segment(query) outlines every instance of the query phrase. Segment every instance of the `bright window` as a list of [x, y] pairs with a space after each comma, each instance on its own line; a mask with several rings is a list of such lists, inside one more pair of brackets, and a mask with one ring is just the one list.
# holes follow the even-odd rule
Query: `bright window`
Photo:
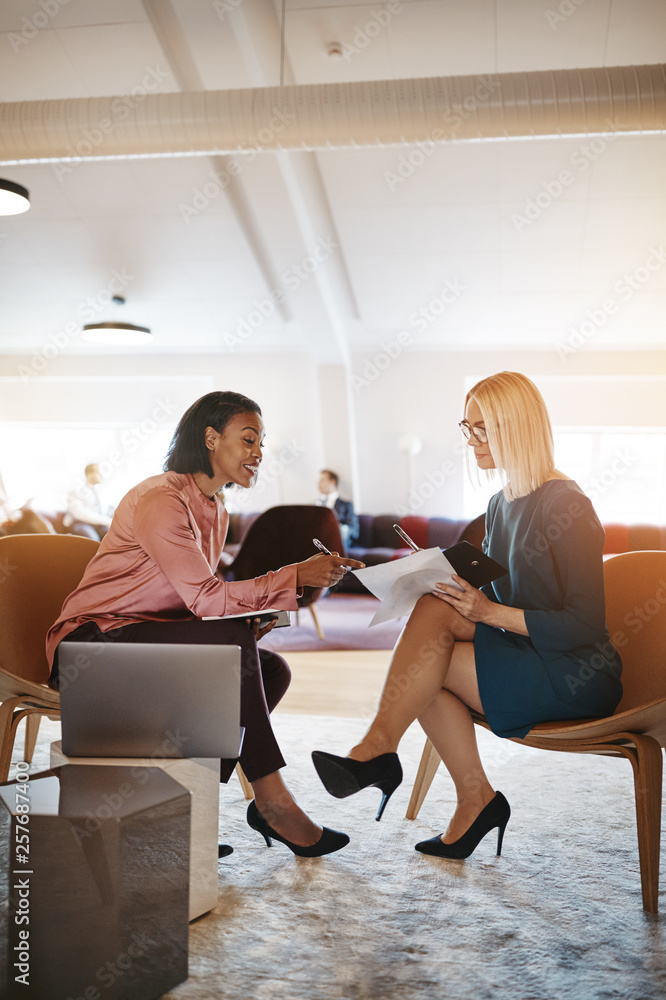
[[[574, 479], [591, 499], [601, 522], [666, 524], [666, 428], [616, 427], [567, 427], [554, 429], [556, 467]], [[465, 474], [464, 497], [464, 517], [472, 518], [485, 509], [489, 498], [501, 488], [498, 478], [489, 485], [481, 475], [481, 486], [475, 486]]]
[[558, 429], [554, 431], [557, 467], [576, 480], [592, 501], [602, 522], [642, 523], [663, 524], [666, 520], [666, 428], [587, 428]]
[[99, 464], [102, 477], [99, 493], [104, 507], [114, 508], [122, 497], [132, 486], [151, 475], [159, 474], [175, 427], [175, 421], [159, 423], [151, 418], [133, 424], [97, 425], [49, 423], [0, 423], [0, 469], [10, 508], [15, 509], [30, 499], [33, 509], [64, 510], [67, 493], [83, 482], [85, 465], [95, 462]]

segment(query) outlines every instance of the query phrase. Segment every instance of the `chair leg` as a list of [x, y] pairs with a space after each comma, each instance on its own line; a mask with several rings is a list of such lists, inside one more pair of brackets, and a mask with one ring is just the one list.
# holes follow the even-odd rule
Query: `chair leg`
[[[31, 716], [49, 715], [53, 718], [53, 712], [59, 711], [56, 706], [41, 705], [33, 703], [26, 706], [24, 697], [13, 697], [5, 700], [0, 706], [0, 784], [7, 782], [11, 763], [11, 759], [19, 723], [25, 718], [29, 720]], [[26, 762], [30, 762], [26, 757]]]
[[5, 700], [0, 706], [0, 783], [7, 782], [10, 768], [16, 730], [15, 711], [22, 702], [21, 697], [13, 697]]
[[235, 771], [239, 779], [240, 784], [246, 800], [250, 800], [254, 798], [254, 793], [251, 785], [245, 775], [239, 762], [237, 763]]
[[439, 755], [430, 740], [426, 738], [425, 745], [406, 814], [406, 819], [416, 819], [441, 761]]
[[309, 605], [309, 609], [313, 618], [317, 633], [320, 640], [324, 640], [324, 634], [319, 621], [315, 608], [313, 604]]
[[638, 842], [643, 904], [645, 910], [652, 913], [658, 913], [662, 781], [663, 765], [661, 748], [656, 740], [647, 736], [640, 736], [634, 734], [632, 738], [637, 752], [630, 758], [634, 769], [634, 777]]
[[25, 745], [24, 754], [24, 760], [28, 763], [32, 762], [42, 716], [37, 713], [32, 713], [26, 717]]

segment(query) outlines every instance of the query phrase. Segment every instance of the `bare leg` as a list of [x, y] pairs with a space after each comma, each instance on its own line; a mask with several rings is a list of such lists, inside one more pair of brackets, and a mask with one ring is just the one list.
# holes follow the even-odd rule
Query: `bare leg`
[[352, 749], [350, 757], [361, 762], [387, 752], [395, 752], [402, 736], [409, 726], [423, 714], [444, 686], [454, 650], [457, 642], [473, 639], [475, 626], [446, 603], [430, 595], [424, 595], [417, 603], [395, 647], [376, 716], [361, 743]]
[[492, 799], [495, 793], [485, 773], [479, 755], [474, 724], [466, 704], [450, 691], [442, 690], [419, 718], [419, 722], [435, 747], [454, 782], [457, 798], [457, 807], [445, 833], [441, 838], [444, 843], [452, 843], [464, 834], [482, 810]]
[[280, 771], [276, 771], [261, 778], [251, 782], [255, 796], [256, 807], [269, 825], [278, 833], [300, 846], [312, 846], [322, 837], [322, 827], [313, 822], [298, 805], [282, 777]]

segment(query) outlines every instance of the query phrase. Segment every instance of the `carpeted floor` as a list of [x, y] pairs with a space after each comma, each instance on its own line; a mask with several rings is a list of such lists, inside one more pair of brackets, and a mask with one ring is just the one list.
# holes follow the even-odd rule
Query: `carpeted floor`
[[[284, 774], [301, 802], [318, 820], [352, 835], [348, 848], [324, 859], [297, 859], [281, 844], [270, 849], [244, 822], [246, 804], [235, 778], [221, 790], [221, 839], [234, 845], [235, 853], [219, 863], [219, 902], [216, 909], [190, 926], [190, 979], [166, 995], [171, 1000], [532, 1000], [658, 1000], [666, 996], [666, 917], [649, 916], [642, 911], [636, 842], [631, 771], [627, 762], [609, 758], [547, 753], [511, 744], [485, 732], [478, 733], [491, 780], [505, 793], [513, 808], [501, 858], [495, 857], [492, 834], [466, 863], [424, 858], [413, 850], [413, 843], [442, 830], [452, 809], [452, 786], [441, 768], [417, 821], [403, 818], [424, 740], [417, 726], [408, 732], [400, 749], [406, 780], [390, 802], [381, 824], [374, 821], [379, 794], [374, 788], [347, 800], [333, 800], [322, 789], [308, 755], [314, 746], [343, 754], [360, 735], [364, 723], [354, 720], [276, 714], [275, 725], [289, 765]], [[34, 767], [48, 766], [48, 742], [59, 734], [56, 723], [43, 723]]]
[[280, 652], [341, 650], [392, 649], [405, 623], [405, 617], [367, 628], [380, 602], [372, 595], [331, 594], [316, 603], [316, 610], [324, 636], [323, 640], [319, 639], [312, 616], [308, 608], [299, 611], [299, 623], [295, 624], [287, 628], [276, 629], [262, 640], [262, 646]]

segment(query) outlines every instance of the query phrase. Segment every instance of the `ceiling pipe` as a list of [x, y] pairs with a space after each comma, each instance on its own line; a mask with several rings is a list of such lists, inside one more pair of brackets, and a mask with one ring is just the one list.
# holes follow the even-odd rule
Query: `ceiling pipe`
[[148, 73], [144, 85], [125, 96], [34, 101], [0, 105], [0, 161], [6, 164], [115, 157], [226, 154], [279, 149], [298, 150], [409, 144], [413, 143], [609, 133], [642, 133], [666, 131], [666, 66], [661, 64], [490, 75], [342, 83], [182, 93], [150, 93], [159, 84]]

